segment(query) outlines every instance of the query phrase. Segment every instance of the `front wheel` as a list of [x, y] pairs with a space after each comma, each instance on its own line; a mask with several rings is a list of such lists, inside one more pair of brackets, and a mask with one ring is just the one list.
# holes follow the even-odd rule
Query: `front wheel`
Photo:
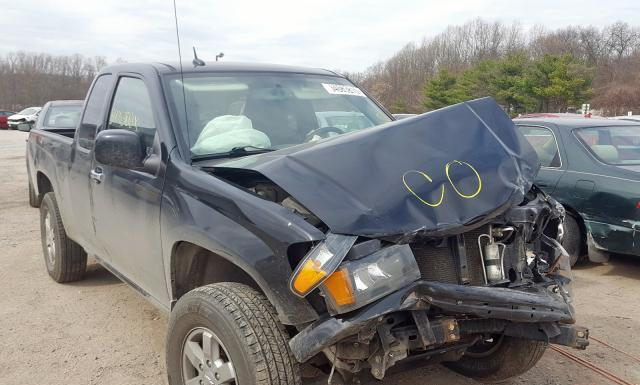
[[254, 384], [259, 385], [301, 385], [299, 367], [288, 346], [288, 337], [283, 326], [278, 320], [274, 309], [264, 296], [250, 287], [234, 283], [219, 283], [197, 288], [186, 294], [179, 300], [171, 314], [167, 342], [167, 371], [170, 385]]
[[462, 358], [458, 361], [444, 363], [448, 368], [458, 373], [482, 382], [501, 382], [525, 373], [537, 363], [545, 351], [548, 344], [542, 341], [537, 341], [501, 335], [495, 335], [488, 340], [482, 341], [468, 348]]

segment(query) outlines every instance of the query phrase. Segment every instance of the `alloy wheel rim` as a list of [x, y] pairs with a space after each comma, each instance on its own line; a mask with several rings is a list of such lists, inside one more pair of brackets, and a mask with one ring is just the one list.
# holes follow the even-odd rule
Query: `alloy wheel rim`
[[182, 362], [183, 384], [188, 385], [202, 385], [237, 384], [234, 366], [226, 349], [216, 334], [209, 329], [204, 327], [199, 327], [191, 330], [183, 342], [182, 353]]
[[47, 261], [50, 267], [53, 268], [55, 261], [55, 253], [56, 249], [55, 242], [55, 234], [51, 222], [51, 216], [48, 211], [45, 217], [45, 239], [47, 251]]

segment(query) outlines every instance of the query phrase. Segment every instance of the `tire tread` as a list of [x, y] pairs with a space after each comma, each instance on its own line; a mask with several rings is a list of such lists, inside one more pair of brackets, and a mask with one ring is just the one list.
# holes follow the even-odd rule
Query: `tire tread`
[[[82, 247], [67, 236], [55, 197], [54, 192], [49, 192], [43, 197], [41, 210], [50, 210], [51, 214], [51, 219], [55, 221], [54, 225], [56, 233], [56, 237], [59, 241], [56, 246], [59, 250], [57, 259], [59, 260], [59, 267], [49, 272], [51, 277], [58, 283], [64, 283], [77, 281], [82, 279], [86, 271], [87, 261], [87, 257], [86, 253]], [[43, 251], [46, 259], [46, 252], [43, 239]]]
[[[193, 290], [182, 298], [195, 296], [204, 299], [213, 305], [219, 307], [230, 316], [250, 355], [255, 372], [255, 385], [300, 385], [301, 379], [297, 363], [288, 346], [288, 336], [283, 326], [279, 321], [274, 308], [264, 296], [252, 288], [238, 283], [226, 282], [203, 286]], [[176, 321], [172, 318], [172, 323]]]

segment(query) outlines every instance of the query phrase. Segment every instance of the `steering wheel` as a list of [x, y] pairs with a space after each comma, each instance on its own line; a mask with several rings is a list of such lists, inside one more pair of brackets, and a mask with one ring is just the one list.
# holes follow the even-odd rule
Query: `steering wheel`
[[317, 135], [324, 139], [329, 137], [329, 133], [333, 132], [339, 134], [343, 134], [346, 132], [345, 131], [337, 127], [333, 126], [327, 126], [311, 130], [306, 136], [305, 138], [305, 142], [310, 142], [313, 137]]

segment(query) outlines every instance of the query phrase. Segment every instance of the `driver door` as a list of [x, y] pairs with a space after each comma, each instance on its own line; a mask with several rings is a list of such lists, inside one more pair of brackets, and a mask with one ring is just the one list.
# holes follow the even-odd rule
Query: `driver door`
[[136, 132], [148, 154], [145, 166], [139, 169], [127, 169], [101, 164], [94, 159], [92, 169], [93, 178], [91, 185], [96, 232], [109, 262], [117, 272], [143, 292], [152, 296], [162, 303], [167, 296], [167, 290], [163, 264], [160, 234], [160, 207], [164, 174], [164, 168], [157, 162], [160, 142], [155, 124], [154, 111], [148, 89], [143, 79], [132, 75], [119, 77], [109, 113], [105, 129], [126, 129]]

